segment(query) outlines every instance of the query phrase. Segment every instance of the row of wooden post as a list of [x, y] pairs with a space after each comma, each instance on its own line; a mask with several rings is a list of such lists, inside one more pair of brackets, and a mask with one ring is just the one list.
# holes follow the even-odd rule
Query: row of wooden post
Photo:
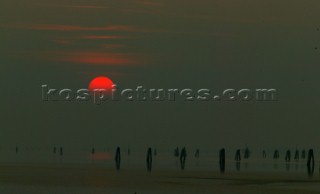
[[[174, 151], [174, 155], [175, 157], [179, 157], [181, 170], [185, 169], [186, 160], [187, 156], [187, 152], [185, 147], [183, 147], [180, 153], [178, 148], [177, 147]], [[312, 175], [314, 171], [314, 154], [313, 149], [309, 149], [308, 155], [307, 166], [309, 175]], [[223, 147], [219, 152], [219, 162], [220, 172], [225, 172], [226, 158], [225, 150]], [[147, 169], [150, 172], [152, 169], [153, 156], [152, 155], [152, 148], [148, 148], [147, 151], [147, 155], [146, 159]], [[116, 169], [120, 171], [121, 156], [120, 147], [117, 147], [115, 157]], [[235, 160], [237, 164], [237, 168], [240, 167], [241, 156], [241, 152], [239, 148], [238, 150], [237, 148], [235, 156]], [[285, 161], [289, 162], [291, 158], [291, 153], [289, 149], [286, 153], [285, 157]], [[250, 152], [248, 148], [245, 148], [244, 158], [247, 159], [250, 157]], [[278, 159], [279, 157], [279, 151], [275, 150], [273, 157], [274, 159]], [[294, 159], [298, 160], [299, 158], [299, 153], [297, 150], [295, 153]], [[199, 158], [200, 154], [199, 148], [198, 150], [197, 148], [195, 155], [196, 158]], [[263, 150], [263, 158], [266, 158], [266, 152], [267, 151]], [[305, 151], [303, 151], [302, 154], [302, 158], [305, 158]], [[156, 154], [156, 150], [155, 149], [154, 154]]]

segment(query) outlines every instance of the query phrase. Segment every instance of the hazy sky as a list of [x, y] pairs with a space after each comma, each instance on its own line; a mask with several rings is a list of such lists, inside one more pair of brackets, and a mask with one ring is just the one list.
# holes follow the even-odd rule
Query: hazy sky
[[[23, 144], [43, 145], [62, 144], [90, 145], [94, 144], [109, 145], [174, 146], [179, 145], [216, 147], [225, 146], [234, 147], [248, 145], [264, 147], [282, 146], [287, 147], [310, 147], [319, 146], [320, 128], [319, 110], [320, 54], [320, 1], [276, 0], [261, 1], [253, 0], [240, 1], [236, 0], [104, 0], [2, 0], [0, 4], [0, 77], [3, 90], [1, 96], [1, 142], [8, 145]], [[97, 106], [87, 103], [42, 102], [41, 97], [41, 84], [47, 84], [53, 88], [86, 88], [92, 78], [101, 75], [107, 76], [122, 87], [135, 87], [139, 85], [158, 88], [208, 88], [220, 90], [227, 88], [277, 88], [279, 96], [279, 102], [175, 102], [167, 103], [145, 102], [110, 102]]]

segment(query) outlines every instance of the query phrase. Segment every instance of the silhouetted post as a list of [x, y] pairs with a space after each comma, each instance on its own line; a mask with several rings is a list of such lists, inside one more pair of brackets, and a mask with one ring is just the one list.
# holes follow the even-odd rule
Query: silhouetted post
[[287, 150], [285, 157], [285, 161], [288, 162], [290, 162], [291, 158], [291, 151], [289, 150]]
[[308, 172], [309, 176], [313, 176], [314, 170], [314, 154], [313, 149], [309, 149], [308, 155], [308, 159], [307, 164]]
[[61, 157], [63, 154], [63, 149], [64, 148], [60, 147], [60, 152], [59, 153]]
[[184, 148], [182, 148], [180, 155], [180, 161], [181, 169], [184, 170], [185, 168], [185, 166], [186, 158], [187, 154], [185, 146]]
[[91, 151], [91, 154], [94, 155], [95, 153], [95, 148], [93, 147]]
[[299, 159], [299, 150], [296, 150], [295, 153], [294, 160], [298, 161]]
[[225, 150], [226, 149], [222, 148], [219, 153], [219, 158], [220, 172], [223, 173], [225, 172]]
[[240, 162], [241, 160], [241, 152], [239, 148], [236, 152], [235, 159], [235, 161]]
[[250, 157], [250, 152], [248, 148], [248, 146], [245, 150], [244, 158], [247, 159]]
[[264, 149], [262, 154], [264, 159], [267, 157], [266, 151]]
[[240, 171], [240, 165], [241, 157], [241, 153], [240, 149], [237, 149], [236, 152], [235, 156], [236, 166], [236, 170], [239, 171]]
[[199, 158], [200, 154], [200, 152], [198, 148], [195, 153], [195, 158]]
[[117, 147], [116, 152], [115, 159], [116, 165], [116, 169], [119, 170], [120, 170], [121, 157], [120, 154], [120, 147]]
[[150, 173], [151, 172], [152, 166], [152, 149], [150, 148], [148, 148], [146, 161], [147, 163], [147, 169]]
[[127, 153], [128, 157], [131, 153], [131, 152], [130, 148], [128, 148]]
[[306, 152], [307, 151], [303, 150], [301, 156], [302, 159], [305, 159], [306, 157]]
[[53, 149], [53, 153], [56, 154], [57, 150], [56, 146], [54, 146]]
[[277, 150], [275, 150], [273, 158], [276, 159], [280, 158], [279, 157], [279, 151]]
[[179, 152], [179, 148], [177, 147], [174, 151], [174, 155], [175, 157], [179, 157], [180, 153]]
[[17, 155], [18, 151], [19, 153], [19, 149], [17, 145], [15, 149]]

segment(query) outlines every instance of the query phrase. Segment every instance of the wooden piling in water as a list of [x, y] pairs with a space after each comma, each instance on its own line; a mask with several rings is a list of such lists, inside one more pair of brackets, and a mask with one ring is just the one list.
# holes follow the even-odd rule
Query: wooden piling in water
[[264, 159], [267, 157], [266, 150], [263, 150], [263, 151], [262, 155]]
[[277, 150], [274, 151], [273, 159], [277, 159], [281, 156], [279, 156], [279, 151]]
[[299, 154], [299, 150], [296, 150], [295, 153], [294, 160], [299, 161], [299, 157], [300, 159]]
[[248, 147], [245, 149], [244, 158], [244, 159], [248, 159], [250, 156], [250, 151]]
[[152, 149], [150, 148], [148, 148], [147, 152], [147, 156], [146, 160], [147, 164], [147, 169], [150, 173], [152, 169]]
[[291, 158], [291, 151], [289, 150], [287, 150], [285, 157], [285, 161], [288, 162], [290, 162]]
[[236, 149], [235, 160], [235, 161], [240, 162], [241, 160], [241, 152], [239, 148], [237, 151]]
[[220, 172], [223, 173], [225, 172], [225, 150], [223, 147], [221, 150], [220, 148], [219, 154], [219, 158]]
[[183, 147], [180, 154], [180, 165], [182, 170], [186, 169], [185, 168], [185, 166], [186, 160], [187, 152], [185, 147]]
[[314, 159], [314, 154], [313, 149], [309, 149], [308, 155], [308, 159], [307, 164], [308, 172], [309, 176], [313, 176], [314, 170], [314, 164], [315, 166]]
[[59, 152], [60, 156], [64, 155], [63, 154], [63, 148], [61, 146]]
[[120, 170], [121, 158], [121, 156], [120, 147], [117, 147], [115, 156], [116, 170]]

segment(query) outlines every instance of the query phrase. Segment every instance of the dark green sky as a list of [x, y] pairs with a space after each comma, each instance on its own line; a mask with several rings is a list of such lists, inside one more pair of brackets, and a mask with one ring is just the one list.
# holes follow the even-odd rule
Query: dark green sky
[[[3, 90], [1, 96], [1, 130], [0, 141], [6, 144], [73, 144], [88, 145], [104, 143], [113, 146], [117, 141], [122, 145], [150, 145], [231, 146], [258, 145], [262, 147], [282, 146], [287, 147], [309, 147], [319, 146], [320, 126], [319, 112], [320, 34], [320, 2], [316, 0], [303, 1], [293, 0], [273, 0], [267, 1], [247, 0], [243, 1], [233, 0], [153, 0], [93, 0], [89, 1], [69, 0], [24, 0], [2, 0], [0, 4], [0, 77]], [[132, 103], [127, 102], [117, 103], [111, 102], [98, 106], [88, 103], [46, 103], [41, 100], [41, 85], [46, 84], [54, 88], [86, 88], [91, 79], [99, 75], [106, 75], [121, 87], [135, 87], [139, 85], [158, 88], [208, 88], [221, 90], [227, 88], [277, 88], [279, 96], [279, 102], [221, 102], [189, 103], [185, 102], [169, 103]]]

